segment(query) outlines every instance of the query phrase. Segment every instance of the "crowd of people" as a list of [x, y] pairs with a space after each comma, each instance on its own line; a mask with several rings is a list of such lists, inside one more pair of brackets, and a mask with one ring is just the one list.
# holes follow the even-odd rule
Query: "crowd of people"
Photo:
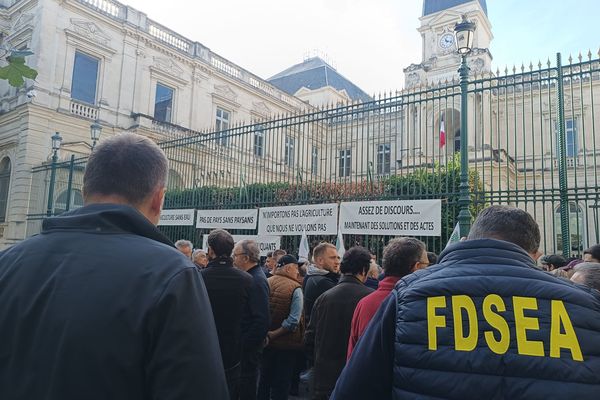
[[65, 215], [44, 220], [42, 233], [0, 253], [0, 399], [240, 399], [279, 400], [298, 393], [298, 382], [307, 381], [310, 399], [547, 399], [571, 396], [581, 399], [598, 399], [600, 395], [600, 244], [585, 250], [582, 259], [568, 260], [559, 255], [540, 255], [540, 229], [528, 212], [508, 206], [492, 206], [479, 213], [466, 239], [448, 246], [438, 257], [416, 238], [401, 237], [390, 240], [384, 248], [380, 266], [370, 250], [354, 245], [340, 257], [333, 243], [318, 243], [309, 259], [299, 258], [282, 248], [261, 258], [258, 244], [252, 240], [235, 241], [229, 232], [217, 228], [208, 235], [206, 251], [197, 249], [185, 238], [173, 244], [156, 229], [164, 197], [168, 169], [165, 155], [153, 142], [135, 134], [122, 134], [102, 142], [91, 155], [84, 175], [84, 206]]

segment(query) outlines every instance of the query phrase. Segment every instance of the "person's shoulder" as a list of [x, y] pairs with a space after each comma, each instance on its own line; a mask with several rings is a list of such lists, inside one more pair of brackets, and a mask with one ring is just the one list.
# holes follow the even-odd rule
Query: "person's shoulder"
[[254, 281], [254, 277], [249, 273], [245, 271], [239, 269], [235, 267], [233, 267], [233, 269], [240, 280], [244, 281], [244, 284], [245, 282], [247, 286], [250, 286]]
[[321, 287], [326, 287], [331, 288], [335, 286], [338, 283], [339, 279], [339, 275], [335, 274], [329, 274], [325, 275], [319, 276], [320, 279], [315, 283]]
[[129, 269], [133, 273], [140, 269], [145, 274], [149, 268], [152, 274], [169, 275], [173, 275], [185, 269], [191, 268], [195, 268], [191, 260], [173, 246], [144, 236], [128, 233], [121, 235], [110, 235], [103, 237], [94, 238], [93, 242], [97, 251], [105, 251], [111, 254], [106, 254], [106, 258], [113, 260], [118, 264], [127, 263]]

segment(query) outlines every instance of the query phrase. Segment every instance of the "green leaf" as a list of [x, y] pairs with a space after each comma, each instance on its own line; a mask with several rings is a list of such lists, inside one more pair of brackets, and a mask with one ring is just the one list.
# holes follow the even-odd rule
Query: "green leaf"
[[7, 57], [8, 65], [0, 68], [0, 79], [8, 80], [8, 82], [11, 86], [18, 87], [22, 86], [24, 83], [24, 78], [35, 79], [38, 75], [37, 71], [31, 68], [25, 64], [25, 57]]

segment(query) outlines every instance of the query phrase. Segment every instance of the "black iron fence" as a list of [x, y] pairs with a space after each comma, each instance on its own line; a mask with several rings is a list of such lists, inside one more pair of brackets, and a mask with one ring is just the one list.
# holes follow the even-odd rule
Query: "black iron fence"
[[[509, 204], [528, 210], [539, 223], [542, 231], [542, 250], [548, 253], [580, 254], [585, 247], [600, 242], [598, 225], [600, 141], [596, 137], [600, 122], [600, 114], [595, 112], [600, 101], [600, 61], [589, 54], [563, 65], [559, 56], [555, 65], [549, 62], [487, 75], [470, 75], [467, 93], [462, 94], [457, 80], [382, 96], [368, 103], [335, 105], [318, 109], [299, 110], [295, 114], [278, 116], [217, 131], [197, 132], [178, 126], [152, 121], [153, 132], [168, 132], [169, 139], [159, 143], [170, 160], [169, 182], [165, 209], [242, 209], [286, 205], [394, 199], [442, 199], [442, 234], [438, 237], [421, 237], [432, 251], [440, 252], [457, 222], [460, 175], [459, 149], [462, 135], [468, 135], [468, 163], [472, 214], [489, 204]], [[55, 182], [50, 182], [51, 164], [34, 168], [30, 211], [30, 232], [39, 229], [39, 218], [82, 205], [81, 180], [85, 159], [54, 164], [57, 172]], [[207, 231], [190, 226], [162, 226], [162, 230], [173, 240], [190, 239], [199, 248]], [[345, 235], [345, 245], [362, 244], [380, 253], [389, 236]], [[468, 132], [460, 132], [461, 94], [468, 97]], [[301, 236], [283, 236], [282, 246], [293, 252], [297, 247]], [[50, 185], [55, 186], [51, 207], [46, 207]], [[256, 234], [254, 230], [233, 230], [233, 234]], [[335, 237], [308, 237], [314, 243]], [[138, 133], [149, 133], [138, 127]]]

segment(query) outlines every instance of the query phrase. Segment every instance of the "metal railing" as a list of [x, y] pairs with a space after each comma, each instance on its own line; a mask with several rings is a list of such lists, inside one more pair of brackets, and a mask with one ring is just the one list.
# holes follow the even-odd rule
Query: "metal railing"
[[[233, 127], [221, 132], [197, 132], [139, 115], [138, 133], [163, 136], [160, 144], [170, 160], [170, 184], [164, 208], [175, 209], [255, 208], [267, 206], [382, 199], [442, 199], [442, 236], [422, 238], [431, 250], [438, 252], [444, 247], [458, 216], [460, 161], [457, 154], [460, 138], [461, 91], [457, 81], [428, 88], [418, 88], [382, 97], [370, 102], [296, 113]], [[528, 210], [541, 225], [543, 252], [550, 253], [580, 254], [585, 247], [600, 242], [598, 223], [600, 141], [597, 137], [600, 115], [596, 112], [600, 99], [600, 61], [590, 57], [565, 65], [530, 67], [515, 74], [470, 77], [467, 93], [469, 147], [467, 152], [469, 169], [470, 208], [473, 215], [489, 204], [509, 204]], [[49, 165], [34, 170], [35, 194], [30, 209], [32, 221], [43, 212], [44, 194], [48, 192]], [[187, 238], [199, 246], [206, 231], [189, 227], [161, 227], [172, 239]], [[351, 235], [345, 237], [347, 247], [358, 242], [380, 252], [389, 238], [381, 236]], [[282, 237], [282, 244], [292, 251], [298, 244], [300, 237]], [[81, 173], [78, 169], [73, 175], [72, 190], [80, 190]], [[440, 129], [443, 121], [447, 143], [440, 147]], [[65, 176], [67, 164], [58, 167], [59, 176]], [[313, 243], [334, 237], [311, 237]], [[251, 234], [255, 231], [234, 231], [235, 234]], [[562, 231], [569, 231], [568, 240], [563, 240]], [[63, 193], [58, 188], [54, 193], [57, 198]], [[57, 178], [65, 188], [67, 182]]]

